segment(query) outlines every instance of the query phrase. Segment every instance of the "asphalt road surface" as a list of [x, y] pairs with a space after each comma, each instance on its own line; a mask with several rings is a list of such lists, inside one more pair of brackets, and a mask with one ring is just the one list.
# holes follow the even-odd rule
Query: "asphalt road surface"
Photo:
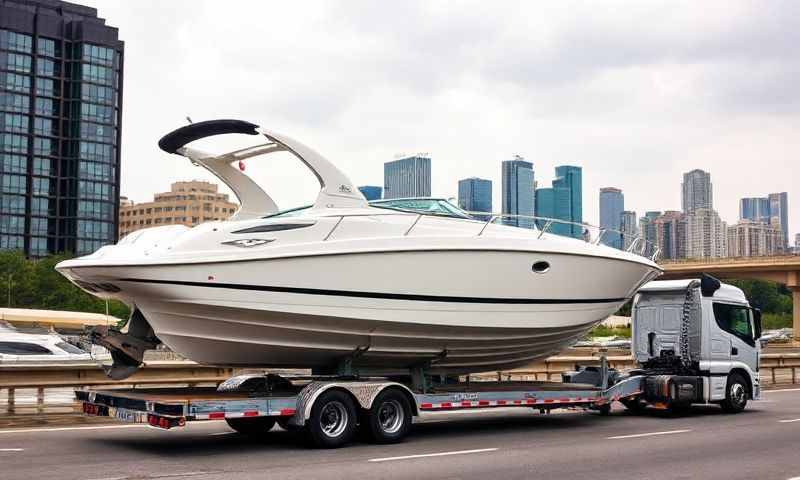
[[724, 415], [715, 407], [696, 408], [688, 415], [675, 418], [650, 413], [642, 416], [630, 415], [620, 408], [606, 418], [595, 413], [575, 412], [541, 415], [526, 409], [501, 409], [469, 415], [456, 413], [430, 414], [417, 423], [405, 443], [385, 446], [357, 443], [340, 450], [311, 450], [297, 435], [277, 429], [255, 439], [231, 432], [224, 422], [200, 422], [169, 432], [138, 425], [113, 424], [98, 426], [0, 430], [0, 480], [141, 479], [291, 479], [454, 478], [492, 480], [520, 478], [659, 479], [800, 479], [800, 389], [765, 392], [763, 401], [752, 403], [739, 415]]

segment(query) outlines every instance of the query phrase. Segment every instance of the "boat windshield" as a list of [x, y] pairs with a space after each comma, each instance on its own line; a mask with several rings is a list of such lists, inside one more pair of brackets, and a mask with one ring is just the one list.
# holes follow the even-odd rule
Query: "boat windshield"
[[401, 199], [379, 200], [373, 201], [369, 203], [370, 206], [405, 211], [410, 211], [425, 214], [447, 216], [456, 218], [473, 219], [470, 215], [446, 200], [433, 198], [411, 198], [409, 199]]
[[[377, 200], [369, 202], [370, 206], [381, 208], [432, 215], [436, 215], [467, 219], [474, 218], [446, 200], [433, 198], [411, 198], [409, 199], [399, 199]], [[277, 218], [294, 217], [303, 215], [307, 209], [311, 209], [312, 205], [306, 205], [286, 210], [264, 217], [265, 218]]]

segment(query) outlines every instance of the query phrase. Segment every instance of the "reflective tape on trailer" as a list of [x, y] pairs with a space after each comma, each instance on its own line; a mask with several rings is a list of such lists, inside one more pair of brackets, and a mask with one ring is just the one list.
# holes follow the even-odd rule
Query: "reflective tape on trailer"
[[545, 399], [503, 400], [481, 400], [433, 403], [421, 403], [419, 408], [422, 410], [439, 410], [452, 409], [497, 407], [506, 406], [521, 406], [540, 405], [594, 403], [600, 399], [589, 397], [573, 397], [571, 398]]
[[258, 411], [228, 412], [213, 412], [197, 414], [194, 415], [194, 420], [219, 420], [227, 418], [249, 418], [256, 417], [279, 416], [291, 416], [295, 414], [295, 409], [282, 409], [277, 411]]

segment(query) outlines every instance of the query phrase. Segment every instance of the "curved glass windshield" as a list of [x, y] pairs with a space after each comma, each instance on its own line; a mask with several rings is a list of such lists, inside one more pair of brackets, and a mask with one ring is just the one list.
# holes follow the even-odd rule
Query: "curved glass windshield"
[[370, 206], [382, 208], [386, 208], [407, 211], [411, 211], [425, 214], [440, 215], [467, 219], [471, 219], [471, 216], [446, 200], [442, 199], [436, 199], [416, 198], [414, 199], [401, 199], [379, 200], [370, 202]]
[[[446, 216], [467, 219], [473, 219], [473, 217], [451, 203], [443, 199], [427, 198], [415, 198], [411, 199], [399, 199], [377, 200], [369, 202], [370, 206], [375, 207], [426, 214]], [[264, 217], [265, 218], [275, 218], [294, 217], [302, 215], [313, 206], [311, 204], [286, 210]]]

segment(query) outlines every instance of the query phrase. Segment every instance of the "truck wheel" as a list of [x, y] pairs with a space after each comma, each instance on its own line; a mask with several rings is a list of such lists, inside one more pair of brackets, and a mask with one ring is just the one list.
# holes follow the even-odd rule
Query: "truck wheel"
[[401, 442], [410, 429], [412, 417], [409, 402], [403, 393], [395, 389], [384, 390], [374, 401], [371, 408], [366, 415], [364, 427], [367, 431], [369, 440], [375, 443], [385, 444]]
[[247, 435], [255, 435], [264, 434], [270, 431], [275, 424], [275, 419], [271, 417], [254, 417], [252, 418], [227, 418], [225, 419], [228, 425], [234, 430], [239, 433]]
[[721, 406], [724, 411], [728, 413], [738, 413], [744, 410], [747, 404], [749, 394], [747, 384], [740, 374], [734, 373], [728, 377], [726, 388], [726, 398], [721, 402]]
[[346, 393], [336, 390], [328, 390], [320, 395], [314, 403], [308, 423], [307, 430], [309, 439], [314, 446], [322, 448], [338, 448], [348, 443], [352, 438], [355, 432], [357, 419], [355, 407], [351, 399]]

